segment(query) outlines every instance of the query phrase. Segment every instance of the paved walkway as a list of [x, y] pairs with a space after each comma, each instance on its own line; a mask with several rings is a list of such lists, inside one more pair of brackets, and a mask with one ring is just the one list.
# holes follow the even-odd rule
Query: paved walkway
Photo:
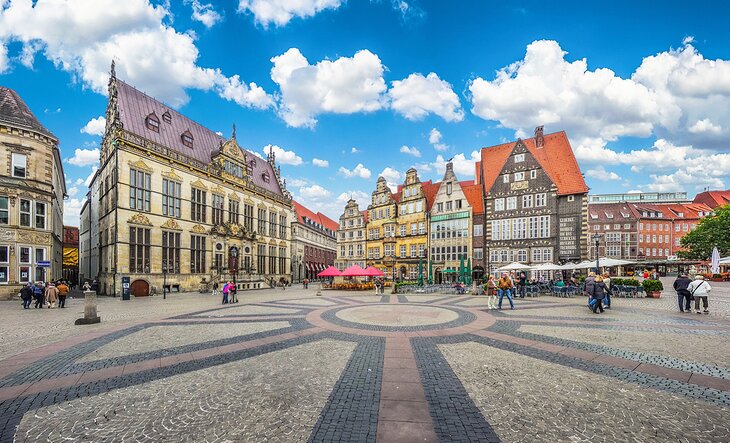
[[688, 441], [727, 442], [730, 432], [730, 287], [721, 284], [711, 300], [711, 315], [678, 314], [669, 293], [661, 299], [617, 299], [604, 315], [592, 315], [581, 298], [561, 299], [550, 297], [516, 300], [516, 310], [488, 310], [485, 297], [408, 295], [404, 296], [326, 292], [318, 298], [314, 289], [265, 290], [240, 295], [240, 304], [220, 306], [218, 299], [206, 294], [185, 294], [128, 301], [101, 298], [99, 304], [101, 325], [72, 326], [84, 308], [80, 300], [71, 300], [67, 309], [22, 310], [18, 303], [0, 303], [0, 441], [188, 441], [192, 442], [269, 441], [349, 441], [377, 442], [484, 441]]

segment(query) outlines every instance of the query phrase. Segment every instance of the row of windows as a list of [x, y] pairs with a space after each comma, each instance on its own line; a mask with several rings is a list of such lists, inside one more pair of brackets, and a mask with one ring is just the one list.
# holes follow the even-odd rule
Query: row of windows
[[447, 220], [431, 223], [431, 239], [469, 238], [469, 220], [465, 218], [460, 219]]
[[[646, 231], [670, 231], [670, 225], [668, 224], [646, 223]], [[675, 223], [675, 232], [681, 232], [679, 231], [687, 232], [696, 228], [696, 224], [694, 223], [691, 224], [687, 223]], [[639, 230], [645, 230], [645, 224], [640, 222], [639, 226]]]
[[[47, 226], [46, 220], [47, 218], [47, 203], [43, 202], [35, 201], [28, 199], [18, 198], [18, 215], [19, 225], [25, 227], [31, 227], [37, 229], [45, 230]], [[4, 196], [0, 196], [0, 224], [10, 224], [10, 214], [9, 197]]]
[[[524, 181], [526, 178], [526, 171], [517, 172], [513, 173], [513, 181], [517, 182], [520, 181]], [[530, 170], [529, 175], [530, 179], [537, 179], [537, 170]], [[503, 183], [510, 183], [510, 174], [503, 174]]]
[[639, 248], [639, 255], [644, 255], [644, 251], [646, 251], [646, 256], [649, 257], [665, 257], [670, 255], [670, 250], [666, 248], [662, 249], [663, 248], [646, 248], [646, 250], [643, 249], [645, 248]]
[[550, 237], [550, 216], [534, 216], [532, 217], [524, 217], [491, 221], [491, 240], [495, 241], [502, 240], [514, 240], [525, 239], [546, 238]]
[[358, 257], [364, 256], [364, 248], [362, 244], [358, 244], [356, 250], [354, 245], [347, 245], [347, 256], [346, 253], [346, 247], [343, 245], [340, 246], [340, 257], [355, 257], [355, 250]]
[[[132, 273], [147, 273], [151, 271], [150, 261], [152, 244], [151, 243], [150, 228], [130, 227], [129, 244], [129, 268]], [[181, 270], [181, 256], [183, 248], [181, 246], [181, 234], [177, 232], [162, 231], [162, 258], [161, 267], [162, 271], [172, 274], [179, 274]], [[277, 274], [277, 269], [283, 272], [286, 268], [286, 247], [269, 246], [267, 255], [267, 245], [258, 245], [258, 269], [260, 273]], [[207, 259], [206, 237], [191, 234], [189, 256], [191, 273], [207, 273], [206, 265]], [[216, 252], [214, 259], [214, 267], [220, 270], [227, 268], [228, 263], [224, 261], [224, 253]], [[243, 267], [237, 268], [246, 272], [252, 272], [250, 256], [244, 256], [243, 261]], [[269, 262], [265, 261], [268, 256]]]
[[468, 245], [458, 245], [456, 246], [449, 246], [431, 247], [431, 259], [437, 262], [446, 261], [454, 261], [458, 260], [463, 257], [465, 260], [468, 253]]
[[[611, 224], [607, 224], [603, 225], [604, 230], [608, 230], [613, 228], [615, 230], [620, 230], [622, 225], [621, 224], [617, 224], [609, 225]], [[627, 224], [623, 224], [623, 229], [627, 230], [632, 229], [632, 224], [630, 223], [625, 223]], [[592, 226], [594, 231], [599, 231], [602, 225], [596, 224]]]
[[640, 234], [639, 237], [639, 242], [644, 242], [644, 239], [646, 239], [646, 242], [659, 243], [670, 243], [669, 236], [670, 235], [663, 235], [665, 236], [659, 235], [660, 236], [654, 235], [648, 235], [644, 236], [644, 234]]
[[[507, 249], [498, 250], [492, 249], [490, 252], [490, 261], [494, 263], [503, 263], [516, 262], [526, 263], [528, 258], [528, 249], [511, 250]], [[552, 262], [553, 258], [553, 248], [531, 248], [531, 258], [530, 262], [535, 263], [548, 262]]]
[[[522, 195], [521, 198], [522, 204], [521, 209], [527, 209], [535, 207], [543, 207], [547, 206], [547, 193], [539, 193], [537, 194], [530, 194]], [[499, 198], [494, 200], [494, 211], [514, 210], [518, 209], [518, 196], [513, 196], [515, 197]]]
[[436, 204], [436, 212], [449, 212], [453, 210], [458, 210], [463, 208], [463, 199], [456, 199], [456, 200], [444, 202], [440, 202]]
[[[424, 256], [425, 244], [413, 244], [409, 245], [400, 245], [398, 250], [399, 254], [397, 257], [404, 258], [408, 257], [415, 258]], [[371, 247], [367, 249], [369, 259], [377, 259], [381, 258], [380, 252], [381, 252], [380, 247]], [[395, 254], [396, 250], [394, 245], [384, 245], [383, 256], [388, 257], [396, 256]], [[341, 247], [341, 252], [344, 253], [344, 247]]]
[[[18, 282], [25, 283], [33, 281], [46, 281], [46, 266], [37, 266], [42, 262], [47, 261], [47, 249], [43, 247], [17, 246], [19, 271]], [[10, 246], [4, 245], [0, 245], [0, 284], [7, 284], [9, 280]]]
[[[130, 169], [130, 209], [146, 212], [151, 212], [151, 178], [150, 174], [140, 170]], [[271, 210], [267, 215], [267, 210], [259, 208], [256, 227], [259, 234], [267, 234], [267, 218], [268, 220], [268, 236], [273, 237], [286, 238], [287, 222], [287, 217]], [[181, 183], [163, 178], [162, 193], [162, 212], [166, 217], [181, 218]], [[192, 221], [207, 223], [207, 191], [191, 187], [190, 213]], [[217, 225], [225, 223], [225, 196], [217, 194], [212, 194], [211, 210], [212, 224]], [[238, 201], [229, 199], [228, 206], [228, 222], [237, 224], [241, 223], [240, 205]], [[249, 230], [254, 231], [253, 205], [244, 204], [243, 219], [243, 226]]]

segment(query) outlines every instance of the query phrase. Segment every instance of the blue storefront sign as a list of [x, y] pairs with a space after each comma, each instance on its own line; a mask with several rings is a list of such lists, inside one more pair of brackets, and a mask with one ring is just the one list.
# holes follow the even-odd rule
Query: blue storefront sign
[[51, 267], [51, 265], [50, 261], [38, 261], [36, 264], [37, 266], [42, 267]]

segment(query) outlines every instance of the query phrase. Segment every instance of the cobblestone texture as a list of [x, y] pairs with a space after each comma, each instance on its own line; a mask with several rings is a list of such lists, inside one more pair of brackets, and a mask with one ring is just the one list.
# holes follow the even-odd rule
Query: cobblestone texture
[[363, 306], [346, 308], [338, 311], [336, 316], [341, 319], [348, 322], [353, 323], [396, 327], [426, 325], [434, 325], [446, 323], [453, 321], [459, 318], [459, 314], [455, 311], [437, 307], [427, 306], [401, 305], [403, 306], [378, 305], [373, 306]]
[[730, 409], [714, 407], [705, 403], [607, 378], [594, 374], [550, 363], [472, 342], [438, 346], [477, 406], [484, 414], [503, 441], [516, 442], [618, 442], [658, 441], [721, 442], [730, 440]]
[[[241, 441], [306, 441], [354, 347], [354, 343], [327, 339], [290, 348], [285, 350], [116, 390], [106, 393], [42, 408], [27, 414], [20, 423], [17, 434], [19, 439], [38, 440], [62, 440], [83, 438], [92, 441], [183, 441], [196, 442]], [[298, 383], [289, 383], [290, 378], [296, 375]]]

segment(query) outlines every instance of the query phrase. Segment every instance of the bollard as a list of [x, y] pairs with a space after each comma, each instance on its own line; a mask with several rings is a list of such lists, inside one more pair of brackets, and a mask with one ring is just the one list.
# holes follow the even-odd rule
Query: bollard
[[84, 314], [84, 318], [77, 319], [75, 322], [75, 325], [91, 324], [100, 323], [100, 317], [97, 316], [97, 297], [95, 291], [84, 291], [85, 301]]
[[320, 283], [316, 292], [316, 296], [321, 296], [322, 284]]

